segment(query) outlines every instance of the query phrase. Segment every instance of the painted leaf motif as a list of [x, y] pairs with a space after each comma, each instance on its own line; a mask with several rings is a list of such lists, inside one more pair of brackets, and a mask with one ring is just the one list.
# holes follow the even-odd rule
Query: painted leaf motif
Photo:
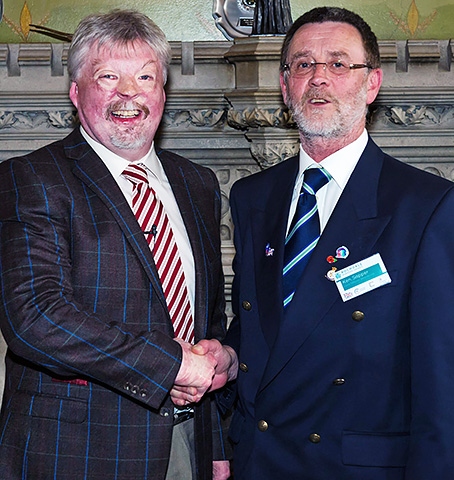
[[416, 5], [415, 0], [412, 0], [412, 2], [409, 9], [407, 17], [407, 21], [409, 29], [413, 36], [416, 31], [418, 26], [419, 20], [419, 12]]
[[30, 23], [32, 23], [32, 18], [31, 13], [26, 2], [25, 2], [21, 12], [20, 19], [20, 23], [21, 31], [25, 38], [27, 38], [29, 34], [30, 30]]

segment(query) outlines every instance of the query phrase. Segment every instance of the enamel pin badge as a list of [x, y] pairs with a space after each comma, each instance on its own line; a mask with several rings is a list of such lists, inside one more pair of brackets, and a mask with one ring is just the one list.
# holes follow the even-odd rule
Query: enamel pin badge
[[[335, 255], [329, 255], [326, 260], [329, 264], [333, 264], [337, 262], [338, 260], [342, 259], [346, 259], [349, 255], [350, 252], [346, 246], [341, 246], [336, 249]], [[335, 281], [335, 273], [338, 269], [336, 267], [332, 266], [331, 270], [329, 270], [325, 276], [328, 280], [333, 281]]]
[[268, 242], [265, 247], [265, 256], [269, 257], [274, 255], [274, 248], [271, 248], [270, 244]]

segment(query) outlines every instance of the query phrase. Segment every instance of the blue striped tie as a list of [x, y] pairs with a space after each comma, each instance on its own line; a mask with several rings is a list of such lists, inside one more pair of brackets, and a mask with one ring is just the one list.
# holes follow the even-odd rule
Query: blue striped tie
[[320, 225], [316, 198], [315, 194], [321, 187], [329, 182], [332, 178], [328, 172], [322, 168], [310, 168], [304, 172], [304, 180], [299, 197], [297, 207], [285, 243], [283, 278], [283, 288], [284, 308], [288, 305], [292, 299], [298, 282], [313, 250], [318, 242], [320, 235]]

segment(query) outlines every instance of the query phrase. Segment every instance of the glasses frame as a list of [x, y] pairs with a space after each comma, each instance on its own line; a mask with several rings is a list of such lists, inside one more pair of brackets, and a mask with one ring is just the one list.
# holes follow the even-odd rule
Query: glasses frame
[[[294, 76], [303, 78], [309, 75], [315, 71], [317, 65], [323, 65], [325, 73], [327, 71], [335, 76], [340, 76], [344, 75], [348, 72], [338, 74], [329, 70], [328, 65], [331, 65], [335, 63], [342, 63], [344, 66], [344, 63], [339, 61], [325, 62], [318, 62], [312, 61], [308, 63], [311, 65], [312, 69], [308, 69], [306, 73], [302, 73], [294, 74]], [[350, 70], [362, 69], [364, 68], [373, 69], [372, 65], [364, 63], [352, 63], [345, 65]], [[291, 70], [291, 64], [285, 63], [282, 68], [284, 72], [286, 72], [290, 75], [292, 75]]]

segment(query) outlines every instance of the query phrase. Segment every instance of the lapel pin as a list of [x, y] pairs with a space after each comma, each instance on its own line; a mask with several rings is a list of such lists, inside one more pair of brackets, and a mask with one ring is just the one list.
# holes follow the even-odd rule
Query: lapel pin
[[343, 246], [342, 246], [338, 248], [337, 248], [334, 257], [333, 255], [329, 255], [326, 259], [327, 262], [331, 264], [335, 263], [339, 259], [346, 259], [349, 255], [349, 251], [347, 247]]
[[328, 271], [326, 275], [325, 276], [328, 280], [333, 281], [331, 282], [335, 281], [335, 273], [337, 270], [337, 268], [336, 267], [332, 267], [332, 269]]
[[349, 251], [347, 247], [343, 246], [340, 246], [336, 251], [335, 257], [338, 259], [346, 259], [349, 255], [350, 252]]
[[274, 255], [274, 248], [271, 248], [269, 243], [267, 243], [265, 249], [265, 256], [269, 257]]

